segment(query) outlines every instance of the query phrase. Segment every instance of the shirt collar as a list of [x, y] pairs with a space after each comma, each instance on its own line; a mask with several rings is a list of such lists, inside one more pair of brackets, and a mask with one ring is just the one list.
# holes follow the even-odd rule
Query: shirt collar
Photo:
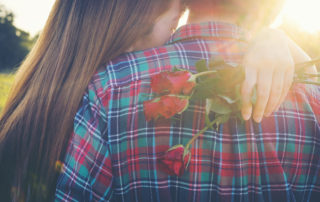
[[205, 38], [233, 39], [247, 41], [249, 37], [248, 33], [239, 27], [233, 24], [222, 22], [213, 21], [211, 22], [206, 22], [195, 24], [188, 24], [181, 27], [174, 33], [168, 42], [169, 44], [172, 43], [189, 40], [202, 38], [207, 39]]

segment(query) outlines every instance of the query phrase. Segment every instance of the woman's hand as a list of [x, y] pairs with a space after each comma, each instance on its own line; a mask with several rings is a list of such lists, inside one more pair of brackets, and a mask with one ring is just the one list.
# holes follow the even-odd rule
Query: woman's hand
[[[264, 29], [258, 34], [252, 42], [244, 58], [243, 65], [244, 65], [246, 78], [242, 85], [241, 91], [243, 104], [242, 109], [242, 115], [245, 120], [250, 119], [251, 115], [256, 122], [261, 122], [264, 115], [268, 116], [278, 108], [286, 96], [291, 86], [294, 75], [294, 64], [295, 64], [289, 45], [288, 37], [282, 31], [271, 29]], [[252, 93], [255, 86], [257, 87], [257, 101], [253, 108], [251, 101]]]
[[[294, 63], [297, 64], [309, 61], [311, 60], [311, 59], [298, 45], [290, 39], [288, 39], [288, 43], [291, 53], [292, 56], [294, 60]], [[317, 69], [315, 65], [308, 67], [304, 69], [304, 72], [308, 74], [316, 74], [318, 73]], [[316, 77], [315, 77], [311, 80], [316, 81], [319, 79]], [[296, 70], [298, 70], [297, 68]]]

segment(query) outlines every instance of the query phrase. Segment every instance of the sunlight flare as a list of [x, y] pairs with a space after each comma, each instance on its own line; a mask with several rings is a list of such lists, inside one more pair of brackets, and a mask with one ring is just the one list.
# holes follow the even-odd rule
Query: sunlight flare
[[189, 9], [187, 9], [183, 14], [180, 19], [178, 24], [178, 28], [186, 24], [188, 19], [189, 13]]
[[293, 22], [302, 29], [309, 32], [313, 33], [318, 32], [320, 31], [320, 11], [319, 13], [320, 5], [320, 1], [318, 0], [287, 0], [282, 13], [284, 19], [288, 20], [291, 22]]

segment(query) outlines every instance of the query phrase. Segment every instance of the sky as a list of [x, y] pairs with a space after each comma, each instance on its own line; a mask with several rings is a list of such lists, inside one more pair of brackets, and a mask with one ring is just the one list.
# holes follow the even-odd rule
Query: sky
[[15, 20], [14, 24], [19, 28], [30, 33], [33, 36], [39, 32], [43, 27], [47, 19], [52, 6], [55, 0], [0, 0], [0, 4], [4, 4], [6, 8], [12, 11], [15, 15]]
[[291, 21], [291, 22], [295, 22], [295, 24], [304, 30], [311, 33], [320, 32], [320, 0], [287, 0], [283, 10], [282, 13], [283, 17]]
[[[14, 12], [15, 16], [15, 20], [14, 24], [19, 28], [28, 32], [33, 36], [41, 30], [44, 25], [55, 0], [0, 0], [0, 4], [4, 4], [7, 8]], [[308, 32], [320, 32], [320, 11], [319, 13], [320, 5], [320, 0], [287, 0], [282, 15], [284, 18], [288, 19], [296, 24], [303, 29]]]

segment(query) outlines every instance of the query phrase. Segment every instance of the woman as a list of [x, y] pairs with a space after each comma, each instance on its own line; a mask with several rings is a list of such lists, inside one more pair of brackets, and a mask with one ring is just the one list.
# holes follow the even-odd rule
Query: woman
[[[102, 0], [89, 1], [85, 0], [57, 0], [43, 31], [39, 39], [17, 73], [16, 81], [0, 121], [1, 181], [0, 190], [1, 200], [8, 201], [11, 191], [14, 202], [23, 199], [29, 201], [45, 201], [52, 198], [56, 180], [55, 163], [58, 159], [62, 160], [73, 126], [73, 119], [84, 92], [92, 76], [97, 70], [100, 65], [125, 52], [134, 49], [133, 47], [148, 48], [136, 43], [138, 39], [144, 37], [152, 30], [154, 23], [169, 7], [172, 1], [168, 0], [157, 1], [149, 0], [116, 0], [112, 1]], [[175, 8], [177, 13], [167, 29], [169, 35], [177, 23], [179, 11]], [[158, 41], [153, 41], [149, 46], [160, 45]]]

